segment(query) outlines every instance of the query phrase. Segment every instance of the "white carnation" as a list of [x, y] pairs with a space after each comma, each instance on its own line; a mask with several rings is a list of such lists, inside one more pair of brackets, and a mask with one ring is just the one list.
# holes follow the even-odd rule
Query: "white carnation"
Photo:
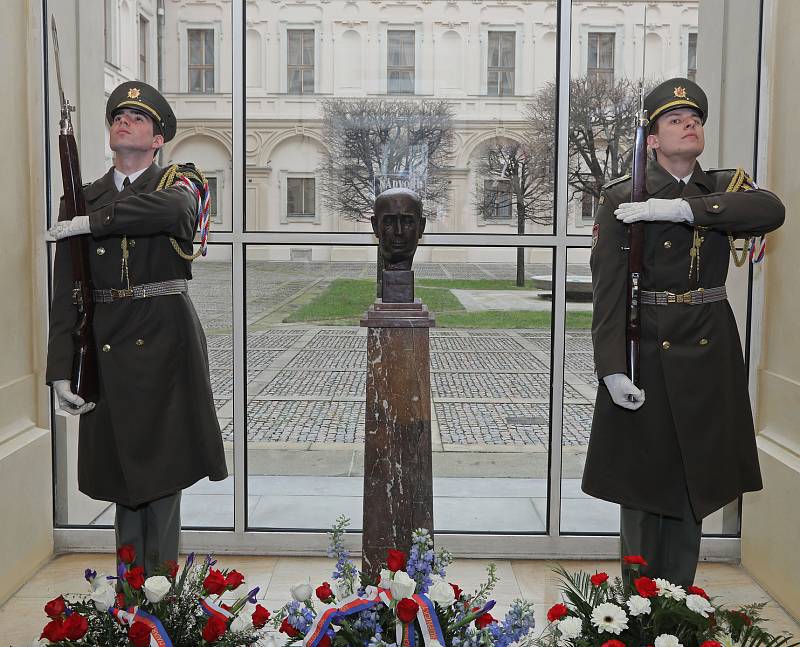
[[691, 594], [686, 597], [686, 605], [689, 609], [705, 618], [709, 617], [709, 614], [714, 612], [714, 607], [702, 596]]
[[618, 635], [627, 628], [627, 616], [622, 608], [612, 603], [606, 603], [599, 604], [592, 612], [591, 621], [597, 628], [599, 632], [607, 632]]
[[385, 589], [389, 589], [391, 585], [392, 578], [393, 572], [387, 569], [380, 569], [380, 578], [379, 587]]
[[433, 583], [428, 594], [431, 600], [443, 607], [450, 607], [455, 601], [455, 595], [451, 585], [445, 581], [441, 579]]
[[660, 634], [655, 640], [655, 647], [683, 647], [676, 636], [669, 634]]
[[160, 602], [167, 594], [171, 587], [171, 583], [165, 576], [153, 576], [146, 579], [143, 586], [144, 593], [148, 601], [152, 604]]
[[685, 599], [686, 595], [685, 591], [681, 586], [673, 584], [665, 579], [657, 578], [655, 580], [658, 589], [659, 595], [663, 597], [680, 601]]
[[107, 580], [105, 585], [97, 587], [91, 592], [90, 597], [98, 611], [105, 612], [110, 608], [114, 606], [116, 599], [116, 593], [113, 587], [108, 585]]
[[636, 595], [638, 596], [633, 596], [626, 602], [631, 616], [636, 616], [648, 614], [651, 612], [651, 603], [649, 599]]
[[394, 600], [398, 601], [403, 598], [411, 597], [414, 593], [416, 589], [416, 581], [409, 577], [405, 571], [396, 571], [390, 587], [391, 594]]
[[570, 640], [576, 638], [581, 634], [583, 625], [582, 620], [576, 617], [567, 617], [557, 622], [557, 628], [564, 639]]

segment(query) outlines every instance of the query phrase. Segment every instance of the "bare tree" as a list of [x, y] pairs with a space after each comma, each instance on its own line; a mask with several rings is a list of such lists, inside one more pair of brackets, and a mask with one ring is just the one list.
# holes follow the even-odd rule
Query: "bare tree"
[[361, 221], [371, 217], [376, 193], [392, 186], [406, 186], [418, 192], [423, 200], [426, 217], [435, 219], [437, 211], [447, 206], [449, 180], [441, 172], [450, 162], [453, 150], [453, 108], [449, 102], [440, 100], [363, 99], [328, 99], [323, 101], [323, 136], [328, 146], [320, 168], [322, 198], [329, 209], [347, 219]]
[[[527, 145], [514, 140], [495, 138], [486, 144], [481, 150], [475, 167], [477, 178], [474, 194], [474, 203], [477, 213], [486, 221], [500, 221], [516, 217], [517, 229], [518, 234], [525, 234], [527, 220], [541, 224], [548, 224], [550, 220], [537, 215], [538, 177], [535, 166], [535, 162]], [[518, 247], [517, 255], [516, 285], [521, 287], [525, 285], [524, 266], [524, 247]]]
[[[568, 137], [568, 199], [599, 198], [603, 184], [629, 172], [632, 160], [634, 129], [639, 107], [639, 81], [620, 79], [613, 83], [581, 77], [572, 79], [570, 85], [570, 107]], [[535, 167], [539, 176], [534, 203], [538, 218], [551, 218], [554, 211], [554, 162], [556, 123], [556, 88], [554, 83], [547, 83], [536, 95], [525, 111], [531, 128], [528, 135], [531, 154], [537, 162]]]

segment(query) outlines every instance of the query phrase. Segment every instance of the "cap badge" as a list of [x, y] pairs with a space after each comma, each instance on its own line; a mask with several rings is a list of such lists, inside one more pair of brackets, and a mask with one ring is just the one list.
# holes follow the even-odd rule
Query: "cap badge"
[[[137, 88], [132, 88], [128, 91], [128, 95], [127, 95], [129, 99], [137, 99], [140, 95], [141, 94], [139, 89]], [[677, 89], [676, 92], [677, 94]]]
[[687, 97], [686, 93], [686, 89], [682, 86], [678, 86], [674, 88], [674, 96], [681, 99], [686, 99]]

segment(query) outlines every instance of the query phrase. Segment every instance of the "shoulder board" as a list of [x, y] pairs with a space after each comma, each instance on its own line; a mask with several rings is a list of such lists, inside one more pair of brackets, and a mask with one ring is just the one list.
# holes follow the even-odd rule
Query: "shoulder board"
[[615, 179], [603, 185], [602, 189], [605, 190], [630, 179], [632, 175], [628, 174], [621, 177]]
[[713, 169], [705, 169], [706, 174], [724, 173], [726, 172], [730, 173], [734, 173], [739, 169], [735, 168], [715, 168]]

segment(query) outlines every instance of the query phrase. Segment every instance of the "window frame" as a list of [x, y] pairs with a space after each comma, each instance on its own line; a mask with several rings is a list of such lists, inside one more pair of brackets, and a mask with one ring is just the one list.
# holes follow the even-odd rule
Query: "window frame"
[[[220, 38], [222, 31], [221, 21], [180, 21], [179, 26], [179, 35], [178, 42], [180, 65], [179, 77], [180, 81], [179, 93], [200, 96], [224, 93], [225, 89], [220, 84], [223, 78], [218, 74], [221, 69]], [[214, 79], [215, 85], [213, 93], [194, 93], [189, 90], [189, 30], [213, 30], [214, 56]]]
[[[416, 89], [417, 75], [416, 70], [417, 54], [416, 50], [417, 44], [416, 30], [412, 28], [389, 28], [386, 33], [386, 48], [387, 52], [386, 61], [386, 93], [392, 95], [413, 95], [417, 93]], [[391, 54], [391, 44], [392, 34], [411, 34], [411, 48], [413, 60], [411, 66], [393, 66], [390, 64]], [[406, 90], [392, 89], [390, 76], [392, 72], [406, 73], [411, 72], [411, 90]]]
[[[484, 88], [486, 96], [501, 97], [516, 96], [517, 82], [518, 41], [519, 37], [516, 28], [498, 29], [490, 28], [487, 30], [486, 43], [486, 64], [485, 68], [486, 76], [486, 80]], [[493, 36], [505, 35], [506, 34], [514, 34], [510, 39], [513, 49], [513, 64], [510, 68], [499, 65], [499, 53], [498, 56], [498, 66], [490, 66], [490, 58], [491, 40]], [[502, 92], [502, 86], [500, 83], [500, 75], [510, 73], [511, 83], [511, 89], [509, 93]], [[492, 73], [498, 73], [497, 89], [497, 93], [490, 92], [490, 82], [489, 78]], [[498, 40], [498, 48], [503, 40], [502, 39]]]
[[[298, 96], [302, 95], [315, 94], [317, 86], [317, 36], [315, 28], [288, 28], [286, 31], [286, 45], [285, 49], [286, 63], [286, 94]], [[290, 39], [295, 32], [301, 34], [300, 53], [301, 51], [301, 61], [305, 43], [305, 36], [310, 32], [311, 34], [311, 40], [313, 48], [312, 56], [313, 62], [309, 64], [304, 63], [296, 64], [289, 62], [289, 56]], [[289, 82], [292, 70], [300, 70], [300, 92], [294, 91], [289, 88]], [[310, 91], [306, 90], [305, 85], [305, 76], [304, 72], [310, 69], [312, 73], [312, 87]]]

